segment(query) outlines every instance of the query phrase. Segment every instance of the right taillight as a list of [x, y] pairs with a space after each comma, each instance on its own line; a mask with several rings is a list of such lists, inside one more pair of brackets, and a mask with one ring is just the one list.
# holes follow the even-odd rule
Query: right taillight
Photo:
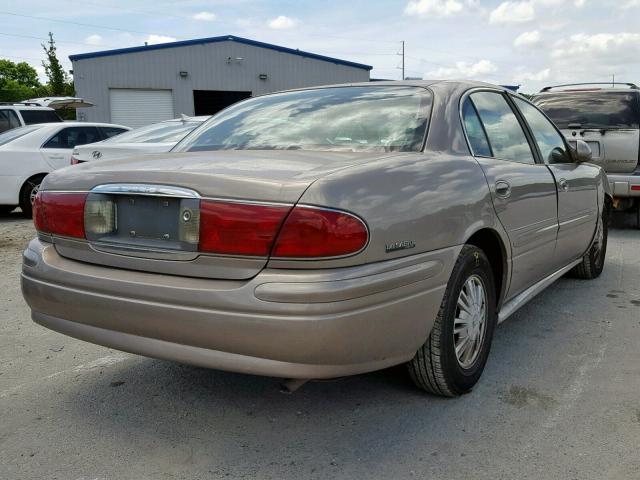
[[272, 252], [272, 257], [293, 258], [309, 258], [332, 257], [350, 255], [358, 252], [364, 248], [368, 241], [368, 229], [364, 222], [355, 215], [341, 211], [308, 206], [296, 206], [287, 217], [278, 236]]

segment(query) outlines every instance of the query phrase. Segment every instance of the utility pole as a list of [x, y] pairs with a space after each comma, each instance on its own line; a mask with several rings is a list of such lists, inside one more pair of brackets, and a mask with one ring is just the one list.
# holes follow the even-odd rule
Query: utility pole
[[615, 88], [615, 74], [612, 74], [612, 87]]
[[402, 80], [405, 80], [405, 42], [404, 40], [400, 43], [402, 43]]

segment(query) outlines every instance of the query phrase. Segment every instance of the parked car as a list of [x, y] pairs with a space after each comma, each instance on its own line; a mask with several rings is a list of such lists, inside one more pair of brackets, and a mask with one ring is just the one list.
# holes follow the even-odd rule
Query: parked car
[[62, 118], [51, 108], [39, 106], [32, 104], [17, 103], [13, 104], [7, 103], [0, 103], [0, 133], [16, 128], [27, 125], [56, 122], [63, 122]]
[[570, 145], [575, 145], [577, 139], [584, 140], [593, 150], [593, 162], [603, 167], [607, 174], [614, 199], [614, 206], [620, 209], [635, 209], [637, 216], [637, 223], [640, 228], [640, 88], [633, 84], [589, 84], [562, 85], [544, 88], [541, 93], [534, 97], [533, 102], [553, 120], [568, 140]]
[[35, 322], [71, 336], [126, 351], [223, 370], [296, 379], [328, 378], [367, 372], [406, 362], [416, 385], [437, 395], [454, 396], [472, 389], [485, 367], [495, 326], [567, 271], [583, 279], [600, 276], [605, 260], [610, 192], [603, 169], [591, 163], [589, 148], [579, 139], [573, 151], [555, 126], [531, 103], [506, 89], [482, 83], [453, 81], [407, 81], [366, 83], [291, 91], [247, 99], [222, 111], [182, 140], [171, 153], [91, 163], [54, 172], [46, 178], [36, 198], [34, 219], [38, 234], [24, 252], [22, 288]]
[[71, 159], [71, 164], [76, 164], [94, 160], [101, 160], [118, 158], [136, 154], [169, 152], [180, 140], [210, 117], [206, 116], [190, 117], [184, 116], [178, 119], [165, 121], [138, 128], [112, 138], [96, 143], [81, 146], [74, 149]]
[[0, 134], [0, 194], [0, 211], [9, 212], [19, 205], [25, 215], [31, 216], [32, 202], [45, 175], [54, 170], [69, 165], [72, 150], [77, 145], [94, 142], [99, 139], [105, 139], [129, 130], [129, 127], [111, 124], [79, 122], [62, 122], [31, 125], [10, 130]]

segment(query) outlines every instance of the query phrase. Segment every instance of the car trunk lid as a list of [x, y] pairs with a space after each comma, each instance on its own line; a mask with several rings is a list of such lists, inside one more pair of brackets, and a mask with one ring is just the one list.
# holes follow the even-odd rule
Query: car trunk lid
[[197, 243], [186, 241], [182, 231], [184, 215], [188, 210], [191, 219], [200, 216], [199, 201], [208, 201], [255, 205], [284, 210], [283, 218], [314, 180], [344, 168], [392, 154], [291, 151], [221, 151], [217, 152], [182, 153], [143, 156], [105, 162], [91, 162], [57, 171], [48, 176], [43, 186], [44, 191], [76, 191], [89, 192], [85, 209], [85, 224], [90, 202], [94, 202], [91, 211], [107, 208], [114, 210], [115, 231], [99, 229], [86, 233], [87, 241], [58, 237], [54, 238], [58, 252], [66, 258], [115, 267], [167, 274], [240, 280], [253, 277], [266, 265], [268, 254], [257, 256], [200, 253]]

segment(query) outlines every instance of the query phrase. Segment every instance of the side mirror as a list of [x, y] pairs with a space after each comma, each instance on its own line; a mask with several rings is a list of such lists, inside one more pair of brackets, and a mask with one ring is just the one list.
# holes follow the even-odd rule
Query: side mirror
[[576, 162], [579, 163], [592, 162], [592, 151], [589, 145], [585, 141], [578, 139], [576, 142], [575, 154]]

